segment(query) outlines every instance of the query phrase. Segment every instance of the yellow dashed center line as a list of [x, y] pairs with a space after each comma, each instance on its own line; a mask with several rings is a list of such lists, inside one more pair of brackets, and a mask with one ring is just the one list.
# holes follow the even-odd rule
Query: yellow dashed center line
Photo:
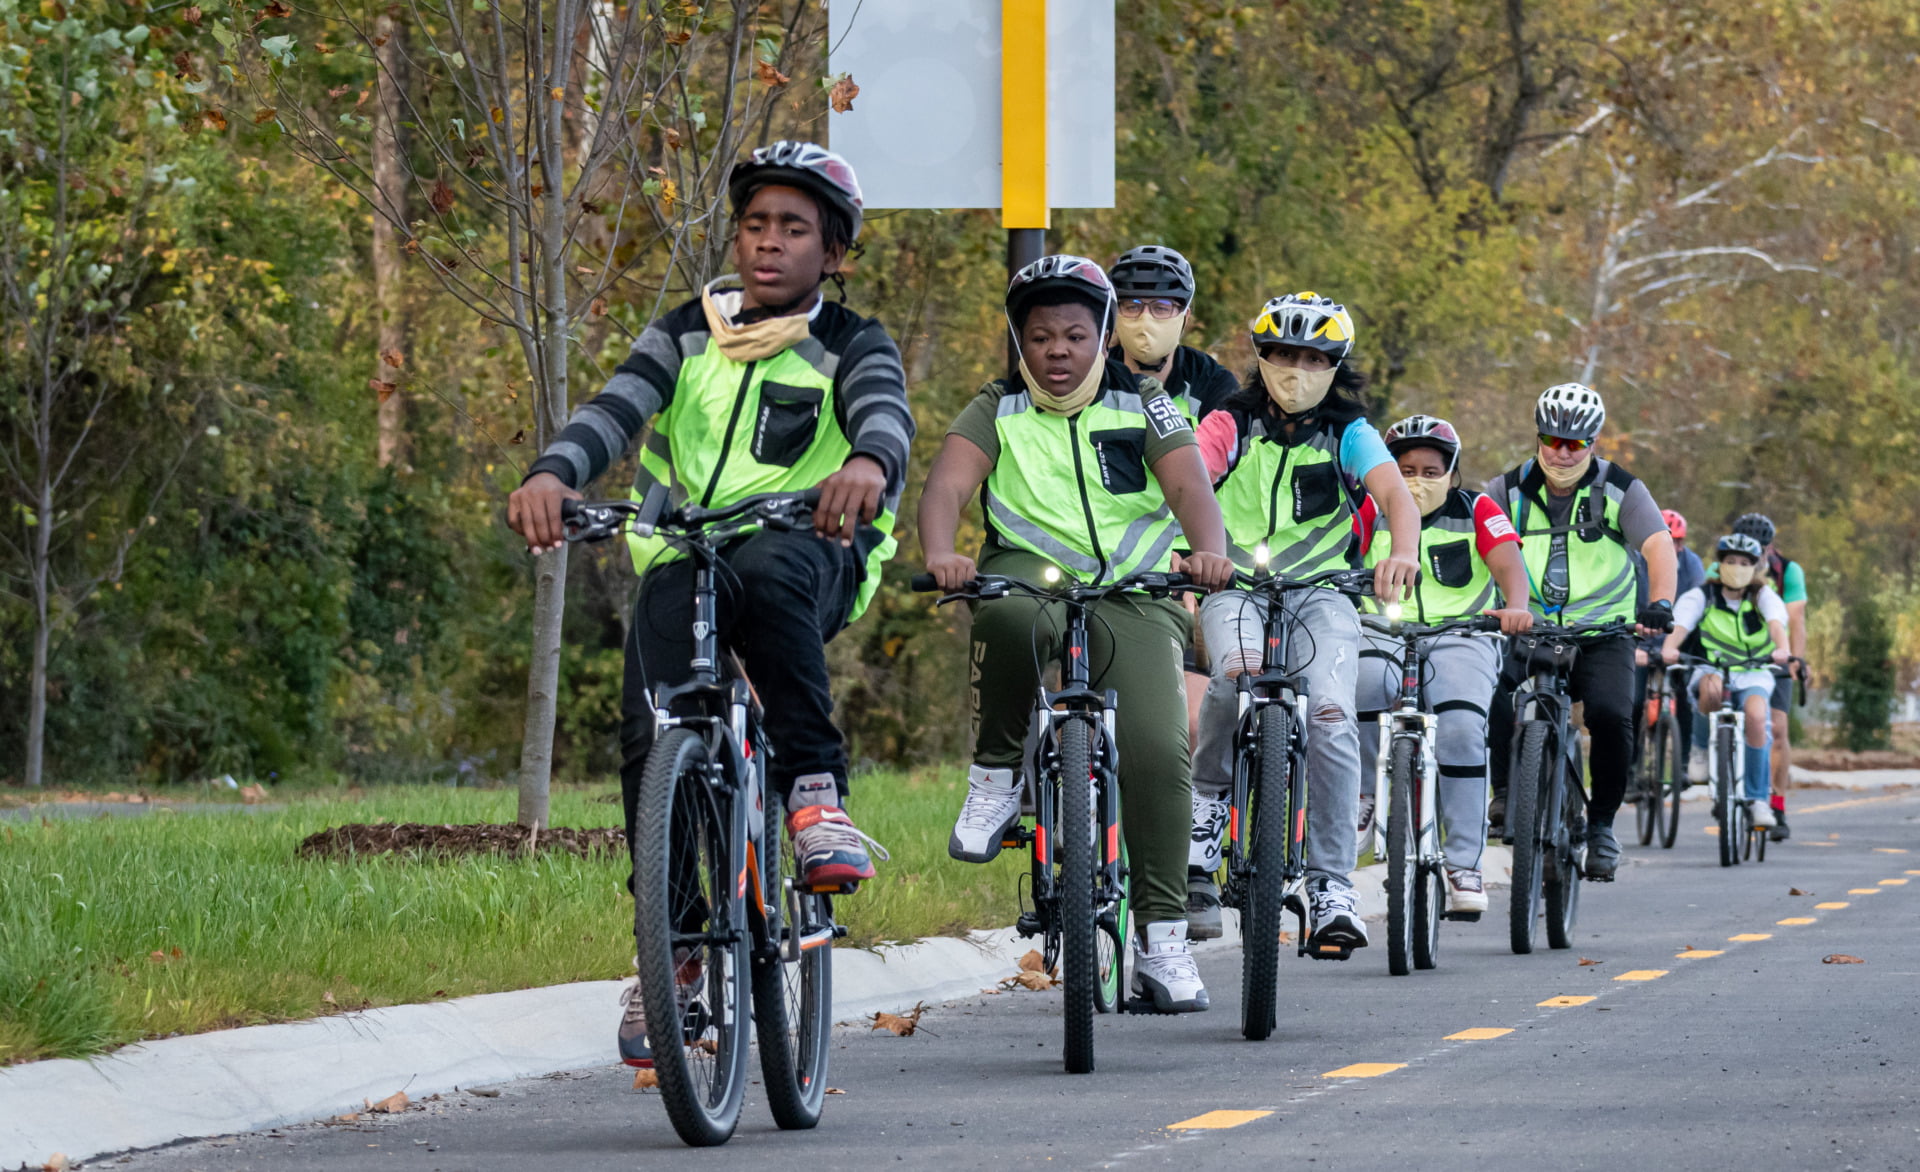
[[1878, 881], [1881, 886], [1900, 886], [1905, 885], [1910, 881], [1904, 878], [1889, 878]]
[[1323, 1073], [1322, 1078], [1356, 1078], [1375, 1077], [1404, 1068], [1408, 1064], [1402, 1063], [1358, 1063]]
[[1668, 974], [1669, 970], [1632, 970], [1614, 977], [1613, 980], [1619, 982], [1641, 982], [1655, 980]]
[[1908, 875], [1920, 875], [1920, 869], [1913, 870], [1909, 870], [1905, 873]]
[[1879, 888], [1856, 888], [1848, 890], [1848, 894], [1857, 895], [1861, 895], [1878, 894]]
[[1763, 933], [1745, 933], [1729, 937], [1729, 942], [1753, 942], [1766, 940], [1771, 938], [1773, 934]]
[[1903, 853], [1909, 853], [1906, 848], [1873, 848], [1876, 853], [1892, 853], [1896, 854]]
[[1486, 1027], [1477, 1027], [1460, 1031], [1446, 1036], [1445, 1040], [1456, 1041], [1478, 1041], [1489, 1040], [1509, 1034], [1514, 1031], [1510, 1028]]
[[1810, 917], [1790, 917], [1775, 922], [1780, 925], [1804, 925], [1816, 922], [1816, 918]]
[[1170, 1130], [1226, 1129], [1239, 1126], [1273, 1114], [1267, 1110], [1215, 1110], [1168, 1126]]
[[1846, 901], [1831, 901], [1815, 904], [1816, 909], [1823, 910], [1843, 909], [1850, 906], [1850, 903]]
[[1816, 841], [1806, 843], [1803, 845], [1817, 847], [1832, 847], [1838, 844], [1831, 842], [1824, 842]]
[[1538, 1007], [1567, 1007], [1584, 1005], [1597, 999], [1594, 995], [1560, 995], [1537, 1003]]
[[1690, 948], [1689, 950], [1675, 954], [1677, 959], [1691, 959], [1708, 958], [1723, 955], [1725, 950], [1703, 950]]

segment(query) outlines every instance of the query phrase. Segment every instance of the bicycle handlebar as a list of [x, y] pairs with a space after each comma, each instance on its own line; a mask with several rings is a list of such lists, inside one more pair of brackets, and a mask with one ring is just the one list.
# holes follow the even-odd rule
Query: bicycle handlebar
[[645, 538], [664, 528], [689, 536], [754, 513], [752, 522], [771, 529], [793, 529], [801, 516], [812, 513], [820, 501], [820, 490], [816, 487], [795, 493], [754, 494], [717, 509], [688, 505], [667, 513], [667, 492], [663, 485], [650, 488], [644, 501], [562, 501], [561, 514], [568, 542], [597, 541], [609, 538], [630, 524], [633, 533]]
[[1288, 579], [1262, 573], [1251, 574], [1236, 570], [1233, 579], [1235, 585], [1272, 593], [1288, 590], [1325, 586], [1356, 597], [1374, 597], [1374, 571], [1362, 569], [1336, 569], [1301, 579]]
[[1370, 629], [1396, 637], [1424, 637], [1459, 632], [1500, 632], [1501, 621], [1493, 616], [1481, 615], [1429, 625], [1409, 620], [1391, 620], [1381, 616], [1368, 614], [1361, 616], [1361, 623]]
[[[1136, 591], [1159, 597], [1182, 591], [1198, 589], [1186, 573], [1140, 571], [1104, 585], [1092, 586], [1066, 580], [1052, 587], [1037, 586], [1021, 579], [998, 575], [978, 575], [940, 599], [940, 603], [958, 600], [988, 600], [1015, 593], [1043, 599], [1061, 599], [1079, 602], [1098, 600], [1114, 594]], [[919, 593], [937, 592], [941, 589], [931, 573], [914, 574], [909, 587]]]

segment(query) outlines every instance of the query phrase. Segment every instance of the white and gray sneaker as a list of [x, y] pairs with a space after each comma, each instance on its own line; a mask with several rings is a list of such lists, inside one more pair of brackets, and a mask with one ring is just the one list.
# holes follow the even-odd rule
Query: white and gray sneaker
[[1771, 807], [1769, 799], [1751, 799], [1747, 802], [1752, 824], [1757, 828], [1771, 828], [1777, 825], [1777, 820]]
[[1446, 871], [1447, 889], [1447, 911], [1461, 913], [1485, 913], [1488, 907], [1483, 874], [1479, 869], [1447, 867]]
[[1353, 889], [1346, 884], [1335, 884], [1323, 877], [1309, 883], [1309, 954], [1317, 958], [1345, 960], [1352, 949], [1368, 946], [1368, 939], [1364, 923], [1357, 910]]
[[958, 861], [988, 862], [1000, 852], [1004, 835], [1020, 817], [1020, 786], [1013, 770], [1005, 768], [987, 768], [975, 764], [970, 766], [968, 792], [949, 841], [949, 855]]
[[1144, 999], [1150, 997], [1156, 1012], [1169, 1014], [1205, 1011], [1209, 1006], [1209, 999], [1188, 946], [1186, 921], [1157, 921], [1144, 926], [1136, 945], [1133, 991], [1135, 996]]

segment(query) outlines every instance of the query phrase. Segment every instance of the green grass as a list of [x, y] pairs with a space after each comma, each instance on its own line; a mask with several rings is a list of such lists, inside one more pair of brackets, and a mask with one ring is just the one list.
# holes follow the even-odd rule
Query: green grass
[[[571, 981], [619, 977], [631, 969], [625, 860], [545, 855], [535, 859], [309, 861], [294, 856], [297, 842], [316, 830], [350, 821], [499, 822], [513, 819], [513, 793], [418, 786], [274, 794], [286, 808], [198, 814], [155, 811], [135, 817], [0, 823], [0, 1064], [57, 1056], [84, 1056], [140, 1039]], [[945, 840], [964, 787], [964, 770], [949, 768], [861, 776], [851, 803], [861, 825], [894, 852], [877, 881], [837, 905], [855, 946], [1011, 923], [1022, 855], [977, 868], [946, 859]], [[551, 817], [557, 826], [616, 825], [619, 806], [598, 802], [605, 788], [555, 790]]]

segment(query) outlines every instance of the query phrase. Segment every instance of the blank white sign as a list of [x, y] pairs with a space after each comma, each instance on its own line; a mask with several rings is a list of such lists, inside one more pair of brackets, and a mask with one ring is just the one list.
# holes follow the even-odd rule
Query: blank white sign
[[[855, 167], [868, 208], [998, 208], [1001, 202], [1000, 0], [829, 0], [830, 72], [848, 73], [861, 90], [850, 112], [829, 114], [829, 145]], [[1102, 208], [1114, 205], [1114, 0], [1048, 0], [1048, 190], [1051, 207]]]

